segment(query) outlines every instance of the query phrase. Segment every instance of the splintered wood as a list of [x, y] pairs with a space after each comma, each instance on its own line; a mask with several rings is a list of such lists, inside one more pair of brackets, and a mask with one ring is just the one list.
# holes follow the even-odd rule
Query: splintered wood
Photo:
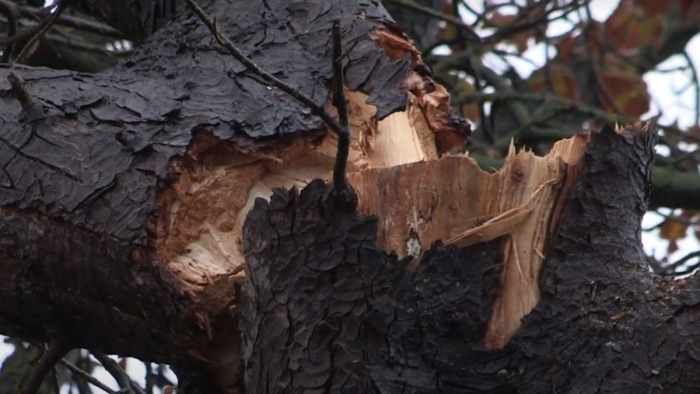
[[[351, 149], [348, 166], [349, 180], [357, 192], [359, 200], [358, 214], [378, 217], [377, 245], [388, 252], [393, 251], [401, 257], [412, 256], [417, 265], [423, 252], [438, 240], [461, 247], [501, 238], [502, 275], [484, 343], [487, 348], [501, 348], [518, 329], [521, 317], [530, 312], [539, 299], [537, 277], [562, 206], [576, 177], [577, 164], [588, 139], [584, 134], [559, 142], [546, 157], [537, 157], [531, 153], [511, 149], [503, 169], [494, 174], [485, 173], [466, 155], [449, 155], [449, 151], [462, 146], [469, 129], [456, 120], [449, 103], [449, 94], [429, 77], [418, 74], [420, 55], [408, 40], [387, 31], [377, 31], [375, 41], [389, 57], [397, 59], [410, 53], [414, 66], [401, 87], [410, 94], [407, 109], [378, 120], [376, 108], [366, 103], [367, 96], [361, 92], [347, 91], [351, 131]], [[208, 328], [212, 316], [235, 305], [235, 288], [231, 283], [244, 281], [244, 257], [241, 238], [245, 218], [257, 198], [269, 199], [273, 188], [303, 187], [314, 178], [330, 179], [336, 151], [337, 138], [325, 129], [269, 145], [264, 150], [246, 151], [230, 142], [223, 142], [205, 133], [198, 133], [184, 158], [171, 164], [173, 172], [179, 174], [176, 181], [158, 191], [159, 212], [155, 221], [153, 242], [159, 259], [196, 303], [202, 326]], [[335, 111], [328, 102], [328, 111]]]
[[483, 172], [469, 156], [448, 156], [438, 160], [414, 163], [389, 168], [361, 170], [350, 175], [349, 180], [358, 192], [360, 214], [375, 215], [379, 220], [377, 242], [384, 250], [396, 252], [400, 258], [411, 255], [418, 261], [423, 250], [427, 250], [436, 240], [462, 247], [503, 237], [501, 243], [502, 262], [501, 281], [484, 342], [486, 348], [501, 348], [519, 328], [521, 318], [532, 310], [539, 299], [537, 279], [545, 254], [547, 244], [556, 229], [556, 222], [552, 220], [553, 214], [559, 210], [574, 183], [566, 181], [576, 178], [577, 165], [588, 140], [588, 134], [581, 134], [566, 140], [559, 141], [546, 157], [538, 157], [526, 151], [516, 152], [512, 146], [503, 168], [494, 174]]
[[[212, 316], [236, 304], [233, 283], [244, 281], [244, 259], [241, 236], [244, 220], [257, 198], [269, 199], [273, 188], [303, 187], [314, 178], [330, 180], [337, 147], [337, 137], [327, 129], [280, 141], [257, 150], [245, 150], [231, 142], [220, 141], [209, 134], [195, 131], [195, 137], [184, 158], [171, 163], [171, 171], [178, 175], [176, 181], [163, 187], [157, 195], [159, 211], [154, 220], [152, 241], [159, 259], [193, 300], [197, 300], [202, 325], [207, 327]], [[408, 163], [435, 160], [445, 153], [462, 145], [469, 131], [465, 123], [455, 122], [455, 116], [449, 104], [449, 93], [429, 77], [410, 70], [400, 88], [410, 95], [406, 111], [394, 113], [379, 121], [376, 107], [366, 104], [367, 94], [353, 91], [346, 91], [351, 131], [351, 145], [348, 167], [349, 172], [370, 168], [390, 167]], [[379, 30], [373, 38], [378, 46], [393, 60], [410, 54], [415, 69], [421, 57], [410, 41], [391, 32]], [[329, 99], [326, 106], [329, 113], [336, 112]]]

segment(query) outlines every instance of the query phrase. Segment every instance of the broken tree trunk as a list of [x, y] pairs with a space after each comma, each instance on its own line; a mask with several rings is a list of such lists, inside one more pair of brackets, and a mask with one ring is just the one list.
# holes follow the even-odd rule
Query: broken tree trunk
[[[244, 262], [240, 238], [244, 218], [257, 197], [268, 198], [273, 187], [290, 187], [330, 176], [337, 142], [316, 116], [283, 92], [263, 84], [217, 45], [210, 32], [187, 11], [159, 32], [128, 61], [102, 74], [92, 75], [54, 70], [21, 68], [2, 70], [0, 155], [0, 332], [34, 341], [58, 340], [77, 346], [172, 364], [188, 375], [212, 376], [219, 390], [230, 391], [241, 384], [239, 340], [235, 321], [236, 283], [242, 283]], [[281, 78], [329, 109], [332, 74], [330, 28], [339, 19], [343, 35], [345, 78], [353, 134], [349, 170], [432, 159], [462, 145], [469, 130], [467, 123], [453, 115], [445, 89], [433, 82], [413, 45], [399, 33], [381, 5], [347, 1], [289, 4], [285, 1], [249, 2], [244, 6], [219, 0], [208, 7], [220, 27], [263, 69]]]
[[[655, 134], [644, 126], [615, 131], [608, 128], [560, 144], [560, 160], [555, 152], [544, 159], [525, 154], [512, 155], [499, 173], [487, 176], [464, 156], [383, 169], [367, 170], [353, 175], [354, 186], [369, 194], [379, 192], [383, 198], [364, 202], [376, 218], [335, 210], [323, 182], [314, 182], [301, 191], [278, 191], [269, 202], [259, 201], [245, 224], [246, 282], [239, 300], [247, 388], [252, 392], [288, 392], [305, 391], [383, 393], [413, 392], [574, 393], [695, 392], [699, 387], [698, 303], [700, 299], [697, 276], [683, 281], [661, 280], [650, 275], [640, 243], [640, 220], [646, 208]], [[421, 238], [418, 228], [439, 227], [473, 210], [473, 227], [448, 242]], [[550, 159], [548, 170], [560, 175], [549, 178], [534, 177]], [[504, 213], [478, 214], [505, 204]], [[512, 209], [505, 203], [522, 198], [519, 208]], [[405, 237], [408, 252], [401, 252], [400, 236]], [[398, 249], [386, 249], [396, 239]]]
[[219, 25], [260, 67], [284, 79], [330, 110], [330, 26], [340, 18], [346, 50], [345, 74], [352, 133], [348, 178], [358, 194], [357, 212], [339, 212], [328, 199], [336, 139], [314, 115], [281, 92], [263, 84], [217, 45], [207, 30], [186, 11], [158, 33], [129, 61], [98, 76], [32, 68], [0, 71], [9, 80], [2, 88], [0, 153], [0, 332], [35, 341], [59, 339], [73, 346], [174, 364], [185, 389], [209, 393], [313, 390], [359, 392], [511, 392], [665, 390], [697, 388], [694, 316], [694, 278], [681, 282], [656, 281], [645, 271], [638, 233], [646, 202], [654, 133], [645, 127], [578, 135], [557, 144], [546, 158], [512, 150], [503, 169], [489, 176], [470, 157], [448, 153], [461, 146], [470, 129], [450, 110], [448, 93], [434, 81], [412, 44], [396, 30], [381, 6], [359, 1], [312, 1], [301, 4], [272, 0], [248, 3], [215, 1], [207, 8]]

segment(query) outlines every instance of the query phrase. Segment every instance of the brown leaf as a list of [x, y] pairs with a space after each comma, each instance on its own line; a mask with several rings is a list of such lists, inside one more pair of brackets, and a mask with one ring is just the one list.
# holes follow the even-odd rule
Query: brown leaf
[[644, 4], [630, 0], [622, 0], [617, 8], [605, 23], [605, 28], [607, 39], [609, 44], [618, 51], [625, 48], [636, 48], [649, 46], [653, 48], [658, 48], [664, 33], [663, 14], [649, 15], [645, 15]]
[[478, 123], [480, 120], [479, 112], [479, 108], [477, 104], [467, 104], [462, 106], [462, 114], [468, 119], [473, 122]]
[[[616, 108], [621, 115], [632, 117], [638, 117], [649, 111], [650, 98], [646, 84], [640, 75], [629, 72], [612, 71], [600, 75], [599, 80], [600, 84], [598, 94], [598, 98], [605, 110], [612, 113]], [[613, 100], [614, 108], [610, 105], [609, 100]]]
[[678, 246], [676, 241], [670, 241], [668, 246], [667, 249], [667, 254], [669, 254], [673, 253], [678, 250]]
[[661, 238], [666, 239], [672, 242], [685, 237], [688, 227], [688, 225], [682, 222], [675, 220], [670, 219], [664, 222], [660, 229], [660, 234]]
[[645, 17], [654, 16], [663, 13], [669, 9], [673, 2], [671, 1], [647, 0], [637, 0], [638, 4], [643, 10]]
[[493, 13], [487, 19], [491, 24], [497, 27], [503, 27], [508, 25], [512, 23], [516, 18], [516, 14], [504, 14], [498, 11]]
[[562, 65], [554, 63], [550, 63], [548, 71], [546, 67], [542, 68], [533, 73], [529, 80], [533, 91], [547, 91], [546, 73], [549, 71], [553, 93], [569, 99], [573, 101], [578, 101], [580, 96], [576, 78], [572, 72], [566, 67]]

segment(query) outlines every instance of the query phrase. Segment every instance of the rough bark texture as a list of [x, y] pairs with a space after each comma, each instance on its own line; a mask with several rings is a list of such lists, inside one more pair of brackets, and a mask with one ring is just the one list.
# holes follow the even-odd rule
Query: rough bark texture
[[[173, 23], [158, 32], [134, 57], [105, 73], [90, 75], [56, 70], [19, 68], [0, 70], [0, 82], [13, 72], [28, 82], [22, 90], [2, 81], [0, 99], [0, 258], [0, 333], [41, 341], [50, 336], [64, 337], [74, 345], [175, 364], [208, 362], [235, 365], [236, 336], [227, 336], [234, 327], [224, 295], [218, 306], [203, 314], [185, 285], [166, 269], [154, 250], [161, 231], [155, 224], [168, 212], [159, 212], [158, 194], [177, 179], [199, 137], [214, 136], [217, 148], [234, 146], [247, 152], [264, 152], [269, 145], [325, 132], [322, 123], [290, 97], [255, 80], [217, 45], [206, 28], [186, 11]], [[409, 95], [398, 86], [410, 71], [411, 55], [394, 61], [370, 39], [370, 32], [392, 22], [377, 2], [326, 2], [291, 4], [285, 1], [213, 2], [208, 10], [222, 28], [259, 66], [288, 82], [323, 105], [328, 97], [331, 75], [330, 27], [335, 19], [341, 20], [345, 48], [352, 48], [346, 59], [346, 83], [348, 88], [368, 94], [368, 103], [377, 106], [379, 119], [405, 106]], [[227, 335], [218, 335], [223, 326]]]
[[335, 211], [322, 182], [314, 182], [300, 193], [279, 191], [268, 204], [261, 199], [246, 221], [247, 278], [239, 308], [246, 366], [245, 379], [250, 392], [294, 392], [303, 390], [329, 392], [467, 392], [522, 393], [567, 392], [583, 393], [690, 392], [699, 389], [697, 305], [700, 292], [692, 286], [696, 279], [679, 282], [658, 281], [646, 270], [640, 240], [640, 221], [648, 201], [650, 168], [655, 135], [636, 128], [619, 134], [609, 128], [593, 135], [584, 156], [581, 173], [561, 221], [560, 229], [541, 276], [542, 299], [533, 312], [524, 318], [522, 331], [502, 350], [485, 351], [482, 344], [499, 273], [498, 241], [462, 249], [435, 244], [414, 271], [406, 268], [410, 260], [400, 261], [375, 246], [376, 220]]
[[[187, 264], [173, 265], [170, 256], [186, 252], [190, 239], [165, 253], [160, 241], [182, 228], [167, 225], [176, 204], [167, 192], [184, 182], [183, 193], [205, 186], [195, 175], [265, 155], [292, 142], [322, 137], [326, 129], [317, 118], [286, 95], [257, 81], [215, 43], [209, 32], [186, 12], [155, 35], [134, 57], [106, 73], [91, 75], [43, 69], [0, 69], [0, 80], [13, 79], [0, 87], [0, 332], [35, 341], [57, 338], [78, 346], [175, 364], [186, 392], [237, 392], [240, 388], [240, 326], [248, 392], [324, 391], [329, 392], [632, 392], [687, 392], [700, 388], [695, 372], [700, 357], [697, 278], [674, 282], [656, 280], [644, 270], [638, 225], [648, 198], [653, 135], [636, 128], [620, 134], [607, 129], [592, 136], [574, 194], [560, 218], [561, 226], [541, 276], [541, 301], [524, 319], [521, 331], [502, 349], [487, 351], [483, 339], [502, 278], [499, 239], [461, 249], [436, 243], [415, 262], [376, 247], [378, 220], [336, 210], [323, 181], [313, 181], [302, 192], [278, 190], [269, 203], [259, 199], [243, 229], [247, 260], [246, 279], [238, 299], [233, 285], [242, 278], [218, 266], [189, 268]], [[346, 88], [367, 94], [367, 104], [376, 106], [376, 119], [388, 119], [417, 96], [414, 91], [440, 91], [435, 85], [424, 84], [410, 48], [380, 48], [371, 37], [376, 28], [392, 31], [392, 22], [376, 1], [270, 1], [212, 2], [208, 9], [219, 25], [261, 67], [290, 83], [322, 105], [328, 100], [331, 75], [330, 25], [340, 18], [346, 47]], [[443, 131], [463, 124], [449, 116], [435, 125], [428, 119], [422, 131], [432, 136], [431, 159], [446, 151], [463, 134]], [[449, 107], [448, 95], [425, 96], [439, 108]], [[389, 139], [362, 142], [390, 146], [403, 136], [395, 133]], [[416, 106], [404, 122], [425, 116], [423, 107]], [[214, 193], [206, 203], [225, 212]], [[414, 76], [416, 89], [399, 86]], [[188, 269], [198, 282], [179, 274]], [[24, 87], [11, 71], [28, 81]], [[196, 225], [208, 218], [190, 217]]]

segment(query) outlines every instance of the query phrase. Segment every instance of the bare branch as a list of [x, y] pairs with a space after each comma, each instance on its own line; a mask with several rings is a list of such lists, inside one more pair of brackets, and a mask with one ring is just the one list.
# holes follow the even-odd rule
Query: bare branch
[[208, 28], [219, 44], [229, 51], [230, 54], [238, 61], [244, 65], [247, 69], [267, 82], [281, 90], [312, 110], [312, 113], [318, 116], [335, 132], [339, 135], [344, 132], [341, 125], [332, 117], [331, 117], [323, 107], [317, 104], [310, 98], [304, 94], [299, 89], [294, 88], [267, 72], [261, 69], [249, 58], [240, 51], [218, 28], [214, 20], [212, 20], [194, 0], [187, 0], [188, 4], [193, 11]]
[[95, 386], [105, 392], [109, 394], [117, 394], [117, 391], [113, 390], [87, 372], [66, 360], [62, 359], [58, 362], [69, 370], [75, 375]]
[[465, 23], [460, 19], [456, 17], [442, 13], [432, 8], [420, 5], [410, 0], [388, 0], [387, 2], [401, 6], [448, 23], [460, 28], [467, 33], [468, 41], [481, 43], [481, 39], [479, 35], [475, 33], [471, 26]]
[[54, 340], [50, 345], [41, 358], [38, 365], [36, 367], [25, 383], [22, 394], [33, 394], [37, 393], [47, 375], [54, 367], [72, 348], [60, 340]]
[[349, 186], [345, 177], [345, 170], [349, 147], [349, 132], [347, 108], [344, 92], [344, 79], [342, 69], [342, 54], [340, 28], [338, 23], [334, 24], [332, 36], [334, 44], [333, 57], [333, 65], [335, 86], [334, 103], [338, 110], [340, 120], [340, 124], [323, 108], [299, 90], [288, 85], [284, 82], [258, 67], [254, 62], [240, 51], [218, 28], [215, 23], [194, 0], [186, 0], [192, 10], [209, 29], [218, 43], [228, 50], [231, 55], [255, 75], [286, 93], [310, 109], [313, 114], [320, 117], [328, 127], [338, 135], [339, 140], [335, 166], [333, 175], [335, 191], [345, 207], [353, 210], [357, 202], [355, 194]]
[[116, 361], [99, 351], [92, 352], [92, 353], [109, 373], [113, 376], [122, 390], [132, 394], [145, 394], [141, 388], [136, 383], [132, 381], [128, 374], [120, 367]]
[[32, 49], [35, 43], [43, 37], [49, 30], [54, 24], [60, 16], [66, 7], [66, 0], [59, 0], [56, 9], [45, 22], [39, 25], [40, 27], [36, 32], [25, 45], [18, 55], [16, 59], [17, 62], [22, 62]]
[[[7, 18], [8, 26], [8, 40], [15, 36], [18, 32], [18, 22], [19, 14], [16, 5], [7, 0], [0, 0], [0, 12]], [[7, 44], [7, 45], [2, 56], [2, 62], [5, 63], [9, 60], [11, 55], [14, 50], [14, 42], [12, 42]]]

